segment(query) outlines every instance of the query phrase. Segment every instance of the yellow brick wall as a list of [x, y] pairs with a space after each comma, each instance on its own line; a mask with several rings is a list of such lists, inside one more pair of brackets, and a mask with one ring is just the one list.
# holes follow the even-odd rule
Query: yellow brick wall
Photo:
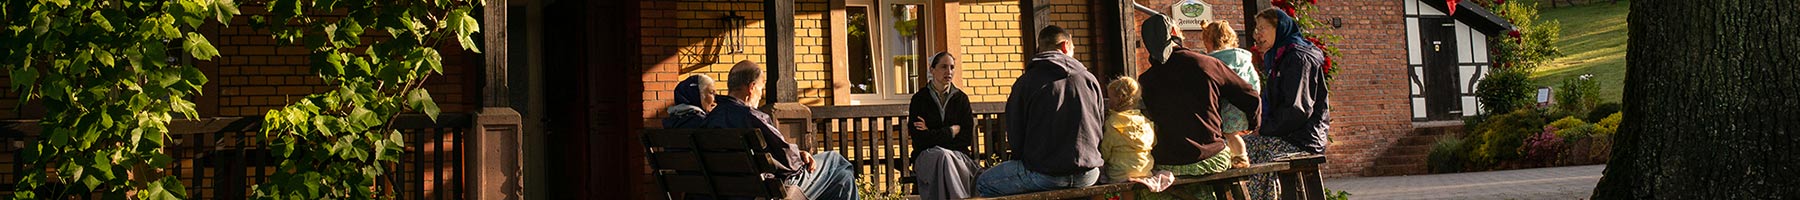
[[[718, 93], [723, 94], [729, 68], [739, 60], [749, 60], [766, 66], [764, 48], [763, 15], [761, 2], [726, 2], [702, 0], [678, 0], [671, 16], [645, 16], [646, 25], [658, 20], [673, 20], [672, 27], [646, 27], [643, 43], [648, 47], [678, 49], [670, 55], [650, 55], [655, 53], [646, 51], [646, 78], [647, 86], [669, 86], [691, 74], [704, 74], [719, 79]], [[953, 25], [960, 30], [958, 41], [963, 65], [962, 86], [976, 102], [1002, 102], [1033, 50], [1025, 49], [1024, 38], [1035, 36], [1022, 30], [1020, 0], [968, 0], [960, 2], [955, 11], [961, 22]], [[831, 105], [833, 84], [831, 66], [830, 25], [827, 20], [830, 0], [800, 0], [796, 5], [796, 81], [802, 104], [821, 106]], [[1049, 6], [1047, 23], [1064, 27], [1074, 35], [1077, 51], [1076, 57], [1091, 68], [1098, 68], [1090, 15], [1091, 7], [1084, 0], [1037, 0]], [[671, 88], [646, 88], [645, 116], [653, 118], [671, 103], [666, 99]], [[733, 30], [742, 35], [743, 53], [726, 53], [721, 50], [722, 43]], [[743, 26], [730, 29], [724, 27], [718, 18], [734, 11], [747, 19]]]
[[960, 28], [961, 37], [957, 38], [961, 45], [963, 89], [968, 93], [974, 102], [1004, 102], [1013, 82], [1020, 73], [1026, 61], [1023, 36], [1021, 29], [1019, 1], [987, 1], [985, 2], [965, 2], [959, 6]]
[[[959, 8], [961, 37], [959, 39], [963, 53], [963, 86], [975, 102], [1004, 102], [1011, 86], [1028, 60], [1027, 53], [1032, 53], [1036, 50], [1024, 49], [1025, 37], [1035, 37], [1035, 31], [1027, 33], [1022, 30], [1020, 2], [1013, 0], [1000, 0], [996, 1], [964, 1]], [[1095, 53], [1094, 37], [1091, 28], [1089, 6], [1084, 0], [1039, 0], [1049, 7], [1046, 23], [1063, 27], [1071, 33], [1076, 47], [1076, 58], [1090, 68], [1098, 68]]]

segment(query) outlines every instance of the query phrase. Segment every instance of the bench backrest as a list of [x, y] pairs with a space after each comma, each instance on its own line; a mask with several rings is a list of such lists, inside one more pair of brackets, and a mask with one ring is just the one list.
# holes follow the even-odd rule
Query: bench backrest
[[772, 157], [764, 150], [767, 145], [758, 129], [646, 129], [643, 138], [643, 143], [647, 150], [647, 160], [657, 184], [666, 192], [677, 192], [694, 195], [779, 198], [786, 194], [780, 190], [781, 183], [768, 173], [774, 170]]

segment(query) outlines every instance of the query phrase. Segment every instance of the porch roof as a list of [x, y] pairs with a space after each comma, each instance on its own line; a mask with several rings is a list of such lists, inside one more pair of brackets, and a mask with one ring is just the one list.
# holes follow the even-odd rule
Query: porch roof
[[[1507, 31], [1514, 30], [1515, 26], [1504, 19], [1485, 8], [1469, 0], [1459, 0], [1455, 7], [1459, 12], [1451, 17], [1466, 24], [1473, 29], [1488, 35], [1492, 35]], [[1420, 0], [1421, 2], [1441, 11], [1448, 11], [1448, 6], [1446, 1], [1431, 0]]]

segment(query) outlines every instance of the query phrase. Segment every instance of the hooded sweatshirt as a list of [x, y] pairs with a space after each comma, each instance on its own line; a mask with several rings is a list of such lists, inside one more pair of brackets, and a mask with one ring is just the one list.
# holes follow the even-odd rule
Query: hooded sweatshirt
[[1053, 51], [1036, 53], [1012, 87], [1006, 106], [1006, 122], [1007, 136], [1015, 159], [1023, 163], [1028, 170], [1042, 174], [1057, 176], [1069, 175], [1095, 169], [1103, 165], [1099, 149], [1105, 112], [1101, 99], [1101, 88], [1096, 78], [1088, 72], [1086, 67], [1068, 55]]
[[[1212, 52], [1209, 55], [1219, 60], [1229, 69], [1245, 82], [1254, 86], [1262, 84], [1260, 76], [1252, 64], [1253, 55], [1247, 50], [1236, 48], [1228, 48]], [[1222, 119], [1222, 129], [1224, 133], [1232, 133], [1245, 130], [1249, 130], [1248, 123], [1247, 113], [1226, 101], [1221, 100], [1219, 103], [1221, 107], [1220, 112]], [[1261, 89], [1258, 87], [1253, 87], [1253, 89]]]

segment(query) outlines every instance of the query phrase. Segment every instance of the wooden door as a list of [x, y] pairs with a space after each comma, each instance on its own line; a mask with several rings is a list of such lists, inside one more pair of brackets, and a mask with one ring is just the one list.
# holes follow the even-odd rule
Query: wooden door
[[1459, 119], [1462, 115], [1460, 96], [1458, 56], [1455, 27], [1455, 21], [1450, 18], [1420, 18], [1421, 44], [1424, 60], [1424, 87], [1422, 92], [1426, 99], [1427, 116], [1428, 120], [1452, 120]]

